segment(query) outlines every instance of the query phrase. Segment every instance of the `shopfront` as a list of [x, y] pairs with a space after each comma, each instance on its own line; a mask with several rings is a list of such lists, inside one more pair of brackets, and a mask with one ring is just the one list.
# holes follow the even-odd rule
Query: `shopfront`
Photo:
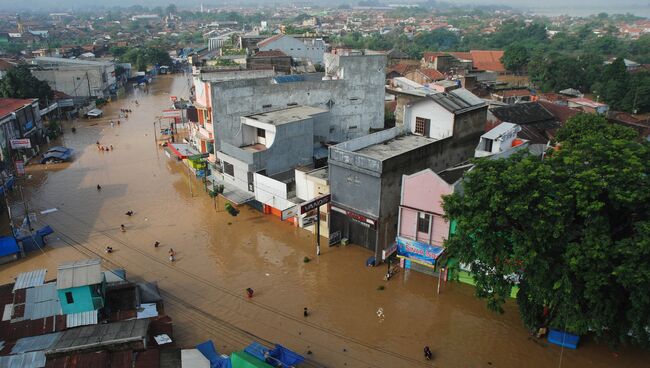
[[400, 265], [406, 269], [411, 269], [428, 274], [433, 274], [436, 270], [436, 262], [444, 252], [444, 248], [441, 246], [429, 244], [398, 236], [396, 239], [397, 249], [397, 257], [400, 258]]

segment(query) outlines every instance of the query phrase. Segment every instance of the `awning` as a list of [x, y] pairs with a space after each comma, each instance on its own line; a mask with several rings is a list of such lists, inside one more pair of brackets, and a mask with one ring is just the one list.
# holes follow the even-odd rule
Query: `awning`
[[230, 201], [238, 205], [246, 203], [254, 199], [255, 197], [254, 193], [249, 192], [238, 188], [232, 184], [221, 180], [214, 180], [215, 186], [220, 185], [224, 185], [224, 190], [221, 195]]
[[188, 144], [180, 143], [170, 143], [172, 144], [168, 144], [166, 148], [168, 148], [170, 152], [171, 153], [172, 153], [181, 159], [185, 159], [193, 155], [198, 154], [200, 153], [191, 148]]

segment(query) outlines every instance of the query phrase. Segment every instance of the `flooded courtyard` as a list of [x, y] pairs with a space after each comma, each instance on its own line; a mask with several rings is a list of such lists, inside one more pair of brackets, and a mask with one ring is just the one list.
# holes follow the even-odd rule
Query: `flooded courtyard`
[[[54, 208], [58, 210], [38, 218], [56, 229], [44, 251], [31, 253], [27, 259], [0, 266], [0, 283], [10, 283], [19, 272], [47, 266], [49, 280], [55, 277], [58, 262], [99, 256], [107, 269], [124, 268], [131, 279], [157, 281], [165, 299], [166, 311], [174, 320], [175, 340], [182, 346], [191, 346], [211, 338], [220, 352], [239, 350], [254, 340], [266, 343], [279, 343], [307, 356], [311, 366], [346, 367], [647, 367], [650, 353], [625, 348], [614, 354], [605, 346], [585, 338], [578, 350], [567, 350], [530, 337], [520, 321], [514, 301], [508, 303], [502, 316], [488, 311], [484, 301], [475, 298], [472, 286], [449, 282], [436, 294], [437, 278], [403, 270], [388, 282], [382, 280], [386, 268], [364, 268], [369, 252], [357, 246], [323, 247], [321, 257], [315, 257], [314, 235], [243, 205], [237, 218], [225, 212], [223, 197], [216, 206], [197, 179], [188, 177], [187, 166], [168, 158], [155, 141], [156, 117], [170, 105], [170, 95], [187, 98], [189, 91], [188, 77], [159, 77], [146, 93], [138, 91], [105, 107], [103, 119], [75, 121], [76, 134], [67, 122], [61, 143], [75, 149], [75, 160], [69, 164], [27, 166], [30, 177], [22, 182], [34, 213]], [[117, 120], [120, 108], [133, 110], [128, 119], [111, 126], [110, 119]], [[434, 360], [426, 363], [421, 350], [426, 344], [432, 348]], [[98, 151], [96, 142], [115, 147], [109, 152]], [[177, 255], [175, 263], [169, 261], [168, 252], [172, 247]], [[255, 297], [247, 299], [244, 289], [255, 289]], [[115, 249], [111, 255], [103, 251], [108, 245]], [[304, 306], [310, 309], [309, 317], [302, 316]], [[124, 215], [129, 209], [136, 213], [131, 217]]]

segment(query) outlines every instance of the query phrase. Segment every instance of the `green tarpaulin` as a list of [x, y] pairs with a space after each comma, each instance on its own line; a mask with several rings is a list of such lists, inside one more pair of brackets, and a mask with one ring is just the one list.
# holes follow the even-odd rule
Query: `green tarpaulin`
[[243, 351], [234, 352], [230, 355], [232, 368], [273, 368], [272, 366], [258, 359]]

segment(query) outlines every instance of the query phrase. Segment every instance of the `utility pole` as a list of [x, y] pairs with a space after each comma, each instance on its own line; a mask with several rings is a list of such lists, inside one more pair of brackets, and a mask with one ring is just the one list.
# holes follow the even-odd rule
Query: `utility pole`
[[317, 207], [316, 227], [317, 232], [316, 236], [317, 246], [317, 256], [320, 256], [320, 206]]

